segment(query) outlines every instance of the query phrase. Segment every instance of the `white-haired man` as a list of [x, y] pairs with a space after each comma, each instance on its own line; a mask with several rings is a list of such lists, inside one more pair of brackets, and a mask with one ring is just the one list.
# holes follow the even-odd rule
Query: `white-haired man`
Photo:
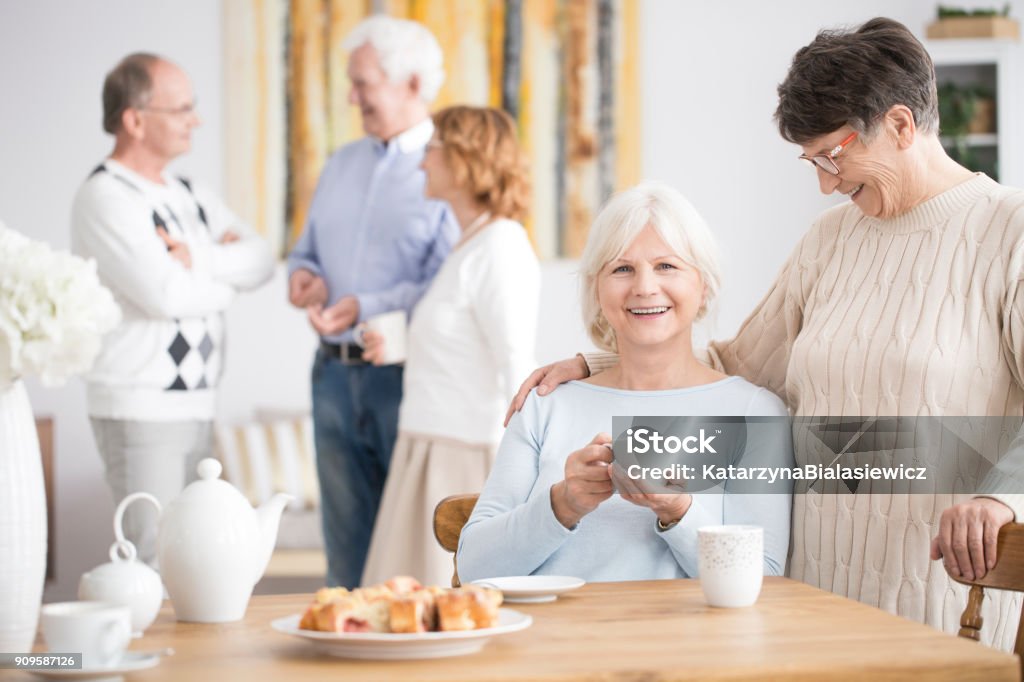
[[411, 311], [437, 271], [459, 232], [447, 206], [424, 198], [424, 176], [419, 166], [434, 128], [428, 110], [444, 79], [441, 49], [432, 35], [420, 24], [379, 15], [361, 22], [342, 43], [349, 52], [348, 76], [351, 83], [349, 103], [359, 107], [366, 137], [345, 146], [331, 156], [322, 172], [303, 233], [289, 258], [289, 301], [307, 310], [309, 321], [322, 339], [311, 370], [314, 432], [322, 503], [322, 525], [328, 564], [327, 585], [355, 587], [360, 581], [396, 435], [403, 374], [402, 365], [374, 366], [364, 361], [352, 331], [358, 322], [392, 310]]
[[[268, 246], [214, 195], [167, 171], [168, 163], [190, 150], [192, 130], [200, 124], [189, 79], [179, 67], [156, 55], [138, 53], [127, 56], [107, 75], [103, 88], [103, 128], [116, 139], [111, 155], [95, 168], [76, 194], [72, 212], [72, 249], [95, 260], [101, 281], [110, 288], [123, 311], [123, 322], [107, 338], [87, 382], [87, 403], [95, 440], [105, 465], [107, 481], [117, 503], [131, 492], [149, 492], [166, 505], [196, 474], [197, 461], [212, 454], [216, 388], [223, 361], [223, 312], [239, 290], [253, 288], [270, 278], [274, 262]], [[144, 560], [155, 563], [156, 512], [145, 505], [133, 505], [126, 515], [126, 530]]]

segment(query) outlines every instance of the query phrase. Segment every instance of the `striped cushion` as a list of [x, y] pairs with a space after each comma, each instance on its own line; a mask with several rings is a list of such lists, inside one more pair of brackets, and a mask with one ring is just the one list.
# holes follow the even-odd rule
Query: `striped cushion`
[[277, 492], [286, 492], [295, 496], [288, 508], [295, 509], [316, 509], [320, 500], [312, 435], [312, 420], [308, 415], [300, 417], [268, 419], [247, 422], [234, 425], [219, 425], [215, 428], [217, 453], [224, 466], [224, 477], [239, 489], [255, 505], [261, 504]]

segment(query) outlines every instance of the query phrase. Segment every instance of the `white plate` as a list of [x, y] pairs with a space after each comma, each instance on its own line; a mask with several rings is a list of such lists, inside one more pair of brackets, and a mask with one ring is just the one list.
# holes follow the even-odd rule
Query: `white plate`
[[126, 651], [119, 662], [113, 666], [101, 668], [30, 670], [35, 675], [50, 679], [93, 680], [98, 680], [106, 678], [118, 678], [123, 674], [155, 667], [160, 661], [160, 654], [149, 652], [138, 652]]
[[499, 613], [499, 623], [496, 627], [465, 631], [410, 633], [365, 633], [347, 632], [343, 633], [323, 632], [299, 629], [300, 614], [272, 620], [271, 627], [276, 631], [313, 641], [323, 652], [336, 656], [361, 659], [392, 660], [434, 658], [464, 655], [478, 652], [491, 637], [524, 629], [532, 625], [532, 617], [510, 609], [500, 608]]
[[505, 602], [532, 603], [538, 603], [554, 601], [559, 594], [580, 588], [587, 583], [583, 580], [576, 577], [564, 576], [532, 575], [530, 576], [510, 576], [484, 579], [473, 581], [474, 584], [493, 587], [502, 591]]

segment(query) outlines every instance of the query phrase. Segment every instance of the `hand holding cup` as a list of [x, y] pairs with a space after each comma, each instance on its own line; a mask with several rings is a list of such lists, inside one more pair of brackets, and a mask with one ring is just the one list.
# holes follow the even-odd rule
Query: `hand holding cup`
[[382, 365], [386, 354], [386, 342], [385, 338], [381, 333], [365, 328], [360, 328], [360, 338], [363, 348], [363, 359], [372, 364], [378, 366]]
[[[677, 522], [688, 512], [692, 502], [692, 495], [684, 492], [675, 493], [665, 492], [655, 492], [642, 480], [630, 478], [623, 468], [614, 463], [611, 467], [611, 479], [623, 499], [638, 506], [650, 508], [664, 525]], [[673, 484], [673, 488], [684, 490], [686, 486]]]
[[354, 333], [356, 343], [363, 347], [363, 359], [375, 365], [389, 365], [401, 363], [406, 359], [407, 316], [404, 310], [394, 310], [371, 317], [356, 327]]
[[610, 466], [613, 459], [610, 434], [598, 433], [591, 442], [582, 448], [570, 454], [565, 463], [565, 476], [564, 480], [552, 486], [550, 493], [552, 508], [559, 521], [567, 528], [573, 528], [582, 517], [591, 512], [615, 492], [611, 481]]

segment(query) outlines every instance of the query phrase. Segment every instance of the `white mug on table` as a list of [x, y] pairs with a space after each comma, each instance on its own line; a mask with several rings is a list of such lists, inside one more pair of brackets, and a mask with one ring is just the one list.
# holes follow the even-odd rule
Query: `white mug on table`
[[698, 563], [701, 586], [708, 604], [715, 607], [743, 607], [752, 605], [757, 599], [762, 585], [764, 566], [764, 547], [763, 528], [750, 525], [724, 525], [698, 528]]

